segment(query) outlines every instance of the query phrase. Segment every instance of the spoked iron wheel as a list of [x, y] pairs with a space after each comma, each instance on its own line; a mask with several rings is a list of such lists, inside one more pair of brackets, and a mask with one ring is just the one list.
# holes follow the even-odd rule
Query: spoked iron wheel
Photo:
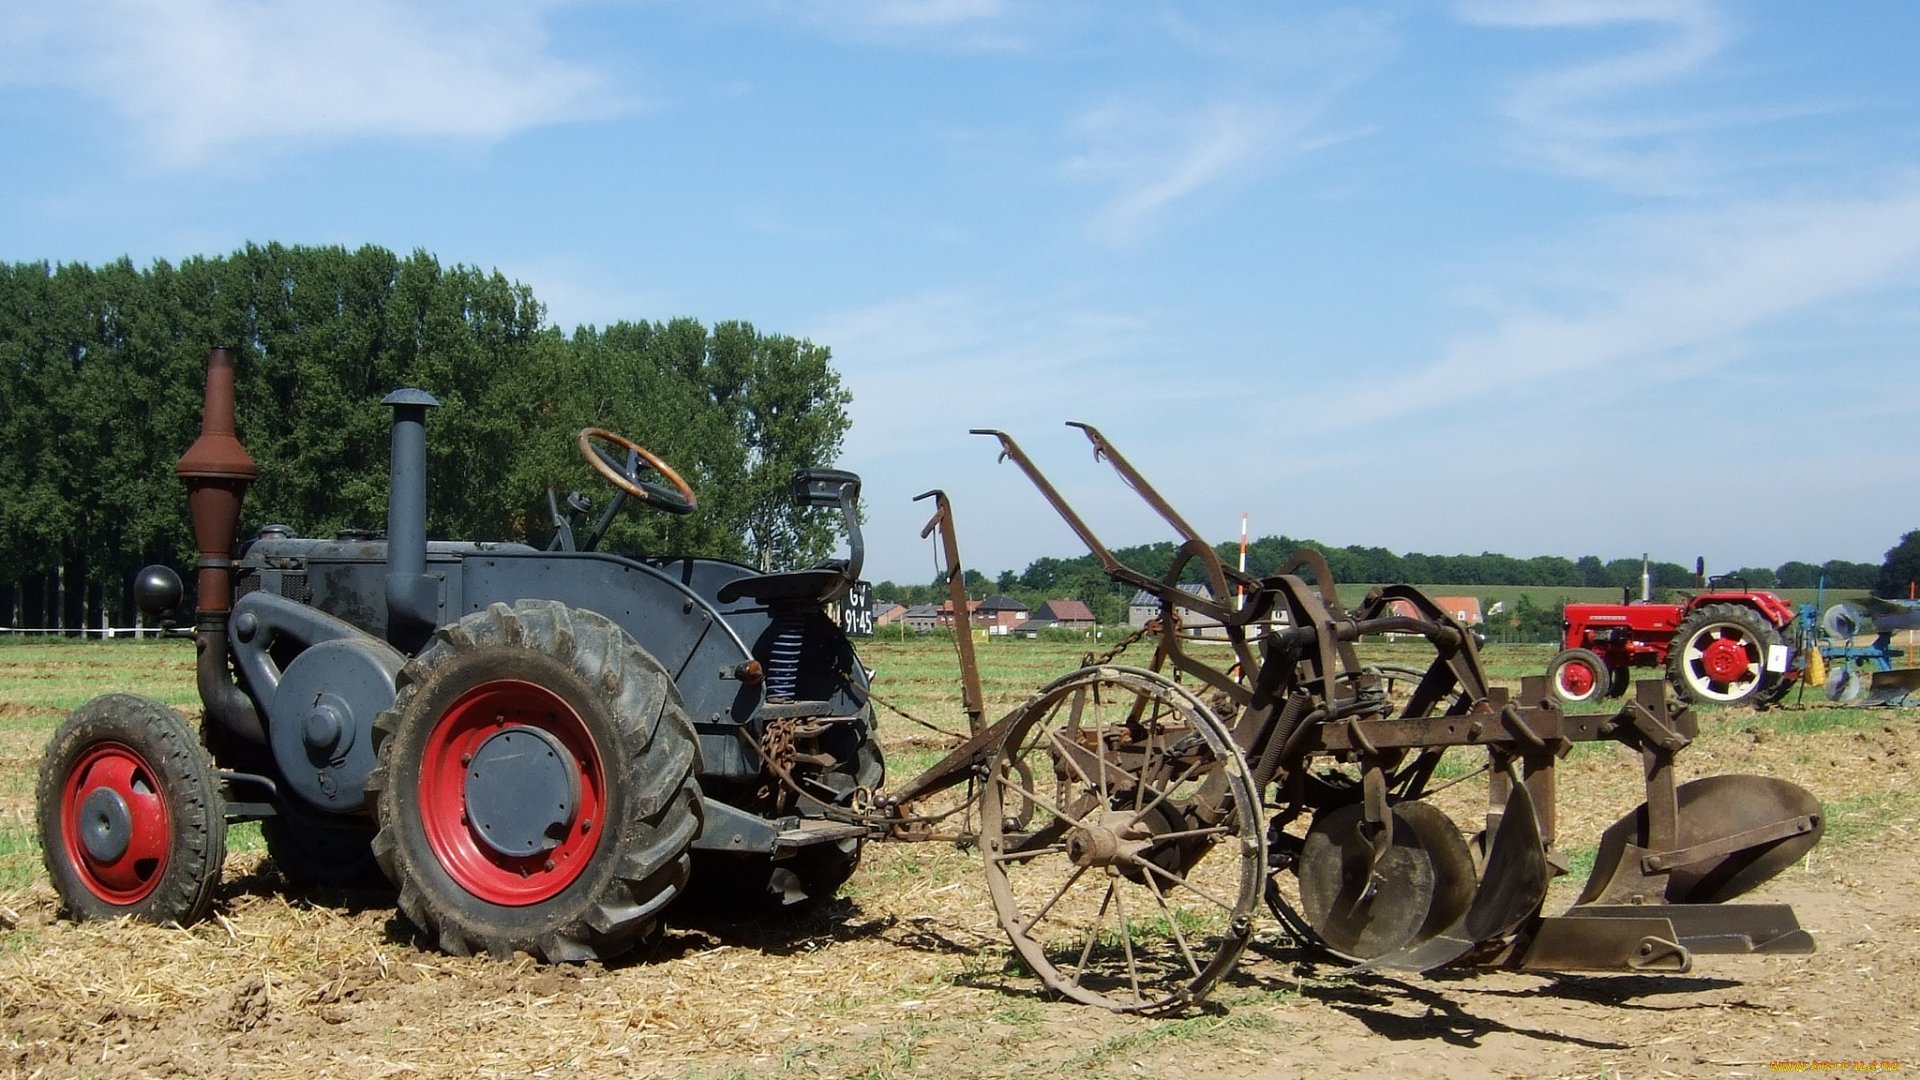
[[1122, 1012], [1160, 1012], [1196, 1002], [1231, 968], [1246, 944], [1264, 878], [1265, 856], [1259, 810], [1245, 762], [1214, 715], [1187, 691], [1148, 671], [1104, 667], [1083, 669], [1051, 685], [1026, 706], [991, 763], [982, 798], [982, 845], [988, 884], [999, 919], [1020, 956], [1050, 989], [1082, 1002]]

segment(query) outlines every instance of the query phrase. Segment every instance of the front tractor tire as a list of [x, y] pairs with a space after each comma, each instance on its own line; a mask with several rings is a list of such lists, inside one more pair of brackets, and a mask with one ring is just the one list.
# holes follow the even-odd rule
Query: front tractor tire
[[1782, 644], [1778, 631], [1754, 609], [1736, 604], [1708, 604], [1687, 615], [1676, 630], [1667, 661], [1668, 680], [1680, 697], [1688, 702], [1725, 705], [1756, 704], [1765, 700], [1763, 694], [1778, 683], [1780, 676], [1765, 669], [1770, 648]]
[[1555, 656], [1546, 669], [1551, 691], [1559, 701], [1569, 704], [1579, 704], [1595, 701], [1610, 695], [1614, 678], [1603, 658], [1591, 650], [1577, 647], [1564, 650]]
[[379, 822], [372, 849], [381, 868], [398, 888], [401, 912], [450, 954], [507, 957], [523, 951], [549, 963], [611, 958], [636, 946], [657, 928], [659, 912], [682, 891], [688, 878], [688, 847], [701, 828], [701, 802], [694, 776], [697, 743], [671, 676], [623, 630], [603, 616], [550, 601], [524, 600], [511, 607], [499, 603], [444, 627], [399, 676], [395, 705], [376, 719], [373, 735], [378, 763], [368, 778]]
[[191, 727], [167, 705], [136, 695], [109, 694], [82, 704], [58, 727], [44, 754], [36, 794], [39, 838], [47, 871], [68, 915], [83, 921], [129, 916], [156, 923], [189, 924], [204, 916], [212, 901], [225, 855], [225, 803], [214, 764]]

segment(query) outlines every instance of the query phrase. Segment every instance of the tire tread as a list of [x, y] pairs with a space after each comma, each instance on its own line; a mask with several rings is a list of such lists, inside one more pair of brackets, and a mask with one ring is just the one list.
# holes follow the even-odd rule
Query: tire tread
[[[383, 871], [400, 886], [400, 911], [446, 951], [456, 955], [529, 953], [549, 963], [607, 959], [629, 950], [657, 929], [657, 912], [684, 888], [690, 865], [688, 849], [701, 826], [696, 737], [664, 668], [616, 624], [596, 613], [547, 600], [523, 600], [510, 607], [499, 602], [438, 630], [427, 648], [401, 671], [395, 705], [375, 720], [373, 734], [378, 762], [367, 783], [377, 794], [379, 829], [372, 849]], [[496, 917], [498, 908], [463, 892], [435, 865], [424, 841], [409, 840], [418, 813], [398, 786], [409, 763], [395, 761], [394, 746], [407, 741], [411, 727], [438, 719], [417, 714], [414, 704], [460, 658], [492, 649], [524, 650], [560, 663], [601, 699], [617, 737], [607, 751], [610, 786], [629, 771], [633, 779], [627, 791], [609, 791], [608, 799], [625, 803], [617, 849], [595, 857], [612, 860], [610, 871], [590, 895], [576, 900], [564, 894], [532, 906], [554, 905], [553, 917], [531, 929], [512, 919]], [[630, 770], [614, 765], [615, 752], [630, 759]]]

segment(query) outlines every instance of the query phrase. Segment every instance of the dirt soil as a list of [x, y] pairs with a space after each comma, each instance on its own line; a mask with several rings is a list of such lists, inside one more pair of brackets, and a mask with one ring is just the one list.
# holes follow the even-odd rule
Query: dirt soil
[[[186, 928], [65, 922], [44, 882], [0, 897], [0, 1073], [9, 1076], [391, 1076], [886, 1077], [1171, 1076], [1244, 1080], [1321, 1072], [1428, 1076], [1763, 1076], [1779, 1066], [1892, 1064], [1920, 1070], [1920, 827], [1909, 801], [1893, 800], [1894, 811], [1824, 845], [1751, 899], [1791, 903], [1820, 946], [1811, 956], [1701, 956], [1689, 975], [1550, 976], [1465, 972], [1413, 977], [1351, 976], [1282, 951], [1269, 919], [1258, 944], [1202, 1010], [1178, 1019], [1128, 1018], [1048, 999], [1013, 965], [971, 855], [932, 845], [875, 845], [845, 898], [809, 916], [741, 925], [683, 915], [657, 946], [618, 964], [553, 967], [450, 958], [430, 951], [384, 897], [293, 897], [259, 853], [233, 854], [214, 919]], [[1861, 740], [1871, 758], [1803, 754], [1807, 768], [1870, 766], [1877, 789], [1910, 793], [1919, 740], [1908, 715]]]

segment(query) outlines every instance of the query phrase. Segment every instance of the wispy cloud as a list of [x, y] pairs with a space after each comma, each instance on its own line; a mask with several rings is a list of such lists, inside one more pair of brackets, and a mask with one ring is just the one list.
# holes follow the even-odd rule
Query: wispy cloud
[[1335, 134], [1315, 129], [1342, 95], [1377, 71], [1396, 47], [1388, 20], [1335, 14], [1310, 23], [1265, 16], [1203, 23], [1187, 17], [1168, 16], [1149, 20], [1171, 48], [1194, 57], [1193, 75], [1177, 85], [1157, 84], [1116, 91], [1069, 121], [1063, 175], [1107, 192], [1090, 218], [1087, 231], [1097, 242], [1112, 248], [1128, 248], [1156, 230], [1180, 210], [1267, 176], [1290, 160], [1374, 134], [1373, 125], [1360, 125]]
[[874, 439], [873, 450], [887, 449], [891, 440], [913, 440], [913, 432], [896, 421], [925, 411], [933, 401], [944, 415], [967, 416], [970, 422], [1011, 423], [1010, 414], [1045, 413], [1053, 423], [1060, 403], [1083, 399], [1089, 386], [1106, 384], [1102, 376], [1116, 357], [1138, 354], [1154, 320], [1145, 312], [1114, 312], [1079, 297], [1052, 291], [1045, 295], [1015, 296], [988, 290], [957, 289], [920, 292], [827, 316], [806, 331], [813, 339], [831, 343], [839, 365], [859, 389], [854, 406], [860, 439]]
[[[1734, 30], [1711, 0], [1469, 0], [1458, 8], [1462, 19], [1478, 25], [1540, 31], [1648, 31], [1645, 43], [1599, 59], [1520, 79], [1503, 99], [1502, 112], [1517, 125], [1511, 142], [1517, 152], [1553, 170], [1636, 194], [1690, 193], [1711, 182], [1719, 168], [1699, 141], [1708, 134], [1798, 113], [1748, 102], [1739, 110], [1690, 105], [1675, 95], [1718, 60], [1735, 37]], [[1659, 99], [1648, 96], [1650, 91], [1665, 91]]]
[[[843, 447], [843, 462], [867, 478], [863, 499], [870, 537], [892, 538], [874, 547], [874, 575], [919, 580], [932, 550], [912, 540], [931, 509], [910, 497], [937, 485], [949, 493], [971, 527], [963, 526], [968, 565], [997, 568], [1021, 567], [1041, 551], [1072, 552], [1079, 544], [1008, 466], [997, 465], [993, 444], [966, 434], [973, 427], [1004, 428], [1050, 464], [1087, 461], [1084, 439], [1061, 422], [1072, 419], [1103, 423], [1127, 396], [1160, 394], [1169, 381], [1135, 379], [1115, 366], [1130, 355], [1172, 351], [1157, 329], [1164, 320], [1151, 311], [1118, 311], [1070, 288], [1022, 294], [1003, 289], [962, 287], [914, 292], [825, 316], [803, 330], [811, 339], [832, 344], [836, 367], [854, 391], [853, 426]], [[1081, 480], [1112, 482], [1091, 469], [1061, 478], [1062, 489], [1079, 503]]]
[[632, 107], [594, 70], [548, 55], [543, 20], [552, 4], [509, 0], [414, 4], [393, 0], [297, 0], [267, 5], [233, 0], [78, 0], [26, 13], [17, 12], [0, 22], [0, 82], [58, 87], [100, 99], [130, 127], [153, 159], [169, 168], [200, 165], [225, 152], [288, 149], [369, 137], [413, 137], [497, 140], [529, 128], [610, 114]]
[[1348, 385], [1324, 412], [1331, 417], [1368, 413], [1381, 419], [1437, 410], [1473, 401], [1526, 400], [1541, 387], [1602, 371], [1610, 384], [1643, 386], [1677, 375], [1677, 369], [1710, 370], [1731, 365], [1754, 350], [1752, 336], [1781, 319], [1825, 303], [1885, 286], [1920, 267], [1920, 186], [1910, 185], [1877, 198], [1756, 204], [1708, 214], [1664, 215], [1644, 221], [1616, 241], [1617, 253], [1588, 249], [1583, 258], [1611, 262], [1612, 285], [1594, 279], [1576, 295], [1505, 314], [1491, 329], [1455, 340], [1427, 367], [1405, 376]]
[[665, 289], [647, 287], [630, 275], [622, 274], [597, 259], [564, 252], [518, 254], [510, 259], [513, 278], [535, 284], [537, 296], [545, 309], [548, 323], [569, 334], [583, 326], [606, 327], [620, 321], [635, 321], [687, 310], [689, 298]]
[[1137, 102], [1109, 104], [1081, 116], [1073, 125], [1075, 140], [1086, 148], [1064, 165], [1067, 176], [1112, 186], [1114, 192], [1094, 214], [1088, 232], [1110, 247], [1124, 247], [1138, 240], [1171, 208], [1254, 170], [1286, 132], [1297, 132], [1309, 117], [1284, 117], [1276, 107], [1261, 108], [1250, 103], [1220, 102], [1182, 111]]

